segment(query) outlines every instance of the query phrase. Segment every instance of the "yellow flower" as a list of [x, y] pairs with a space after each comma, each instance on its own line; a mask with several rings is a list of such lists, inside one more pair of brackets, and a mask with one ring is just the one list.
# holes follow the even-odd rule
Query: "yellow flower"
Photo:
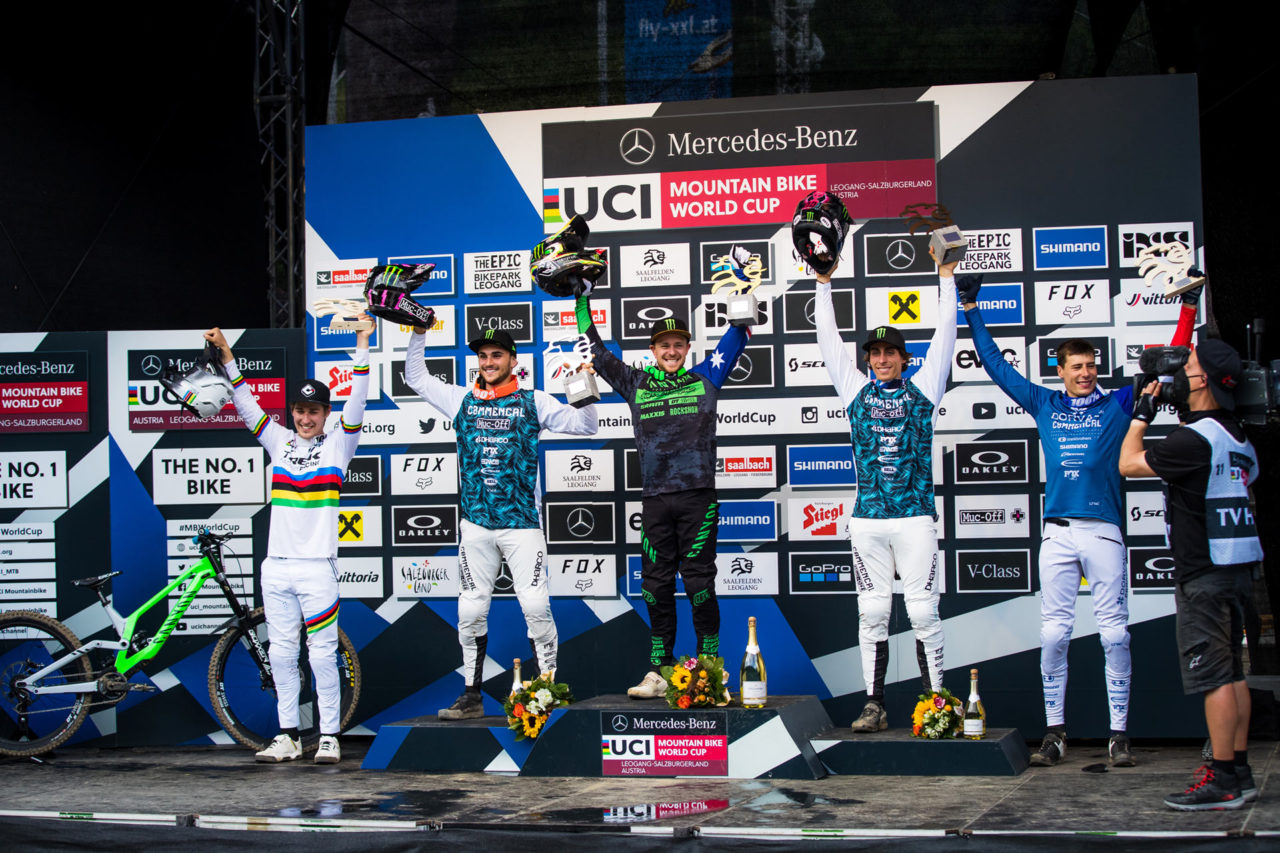
[[671, 682], [677, 689], [682, 690], [688, 687], [693, 677], [688, 670], [682, 667], [678, 667], [673, 670], [671, 678]]
[[700, 679], [706, 679], [708, 676], [706, 670], [700, 670], [698, 674]]
[[521, 719], [524, 734], [526, 737], [535, 738], [539, 732], [547, 717], [540, 715], [528, 714]]

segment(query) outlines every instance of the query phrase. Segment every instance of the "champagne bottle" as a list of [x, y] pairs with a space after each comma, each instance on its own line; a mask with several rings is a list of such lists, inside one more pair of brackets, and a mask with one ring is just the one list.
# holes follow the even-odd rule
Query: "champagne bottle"
[[963, 724], [963, 736], [969, 739], [982, 739], [986, 734], [985, 710], [979, 695], [978, 684], [978, 670], [974, 668], [970, 670], [971, 678], [970, 694], [965, 709]]
[[512, 696], [522, 689], [521, 668], [521, 662], [520, 658], [515, 658], [513, 665], [513, 680], [511, 694]]
[[767, 700], [766, 671], [765, 664], [758, 645], [756, 626], [756, 619], [753, 615], [749, 620], [749, 633], [748, 642], [740, 668], [740, 688], [742, 705], [747, 708], [763, 708]]

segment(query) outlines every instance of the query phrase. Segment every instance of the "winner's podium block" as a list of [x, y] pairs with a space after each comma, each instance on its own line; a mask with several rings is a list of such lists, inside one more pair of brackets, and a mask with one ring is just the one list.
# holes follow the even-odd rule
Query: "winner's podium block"
[[516, 741], [503, 716], [445, 722], [433, 716], [419, 717], [382, 726], [362, 765], [363, 769], [405, 769], [432, 772], [482, 771], [530, 776], [635, 776], [817, 779], [827, 774], [810, 740], [833, 725], [823, 705], [814, 696], [774, 696], [763, 709], [745, 709], [739, 706], [682, 711], [669, 709], [664, 700], [633, 700], [623, 695], [605, 695], [555, 710], [537, 739]]
[[931, 740], [911, 737], [909, 728], [891, 729], [876, 733], [853, 733], [848, 727], [826, 731], [813, 739], [813, 745], [832, 775], [975, 776], [1017, 776], [1029, 766], [1029, 751], [1025, 741], [1016, 729], [988, 729], [984, 738], [978, 740], [958, 739]]

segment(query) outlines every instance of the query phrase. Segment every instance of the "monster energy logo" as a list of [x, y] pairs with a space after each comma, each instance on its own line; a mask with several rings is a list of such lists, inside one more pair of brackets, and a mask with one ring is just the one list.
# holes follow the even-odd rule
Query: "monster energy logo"
[[879, 339], [884, 338], [888, 331], [886, 327], [879, 327], [875, 332], [875, 337]]

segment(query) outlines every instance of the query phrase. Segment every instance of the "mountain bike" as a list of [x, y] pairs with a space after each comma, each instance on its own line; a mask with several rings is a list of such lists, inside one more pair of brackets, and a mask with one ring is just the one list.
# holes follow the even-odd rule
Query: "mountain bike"
[[[241, 603], [226, 576], [221, 545], [228, 538], [203, 530], [193, 540], [202, 556], [130, 615], [123, 618], [112, 606], [104, 587], [119, 571], [73, 580], [72, 584], [95, 591], [118, 638], [82, 642], [61, 621], [33, 611], [16, 610], [0, 613], [0, 755], [32, 756], [47, 752], [68, 740], [79, 729], [92, 707], [116, 705], [131, 692], [155, 692], [156, 686], [131, 682], [129, 677], [159, 653], [206, 582], [212, 580], [220, 588], [234, 615], [214, 632], [220, 635], [211, 655], [207, 683], [212, 707], [221, 726], [238, 742], [255, 750], [264, 748], [279, 730], [264, 611]], [[361, 689], [361, 670], [357, 654], [347, 635], [339, 628], [337, 659], [341, 692], [340, 721], [344, 730], [353, 717]], [[305, 626], [301, 628], [299, 727], [305, 749], [314, 749], [319, 737], [319, 713], [308, 661]], [[167, 616], [152, 637], [138, 627], [139, 619], [176, 591], [178, 595]], [[105, 660], [114, 650], [115, 660]]]

